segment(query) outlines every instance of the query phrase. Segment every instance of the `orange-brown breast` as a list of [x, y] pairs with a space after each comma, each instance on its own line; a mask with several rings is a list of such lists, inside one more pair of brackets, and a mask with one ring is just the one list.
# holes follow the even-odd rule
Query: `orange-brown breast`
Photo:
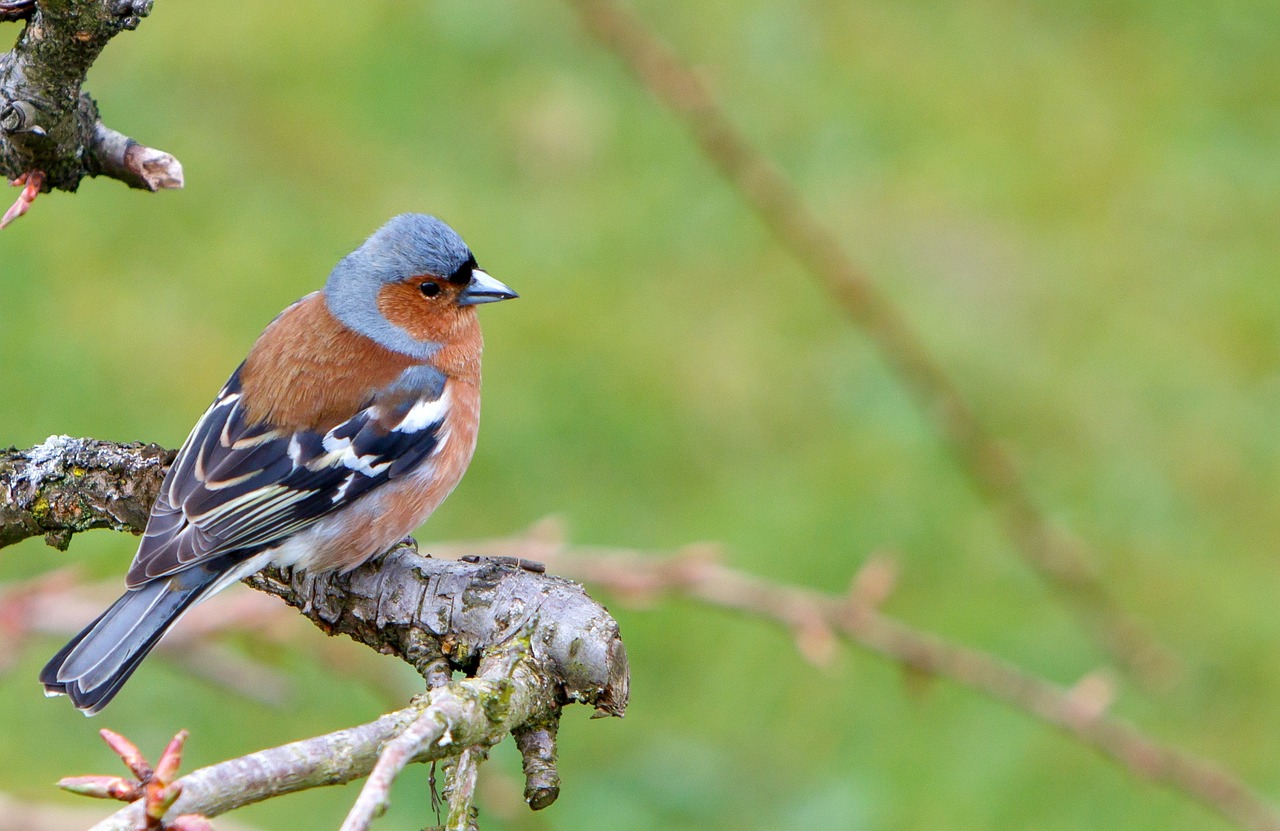
[[408, 476], [397, 479], [364, 496], [345, 513], [340, 534], [325, 535], [324, 542], [318, 546], [308, 567], [319, 570], [334, 569], [345, 571], [357, 566], [369, 558], [383, 553], [427, 519], [458, 484], [471, 460], [477, 439], [480, 402], [479, 388], [472, 384], [451, 381], [446, 385], [451, 404], [445, 427], [448, 437], [442, 449], [420, 470]]
[[407, 368], [418, 361], [383, 347], [340, 324], [329, 311], [319, 291], [296, 303], [267, 328], [252, 348], [241, 372], [243, 402], [249, 419], [256, 423], [265, 421], [283, 429], [306, 429], [324, 432], [362, 409], [373, 391], [394, 381]]
[[444, 446], [429, 461], [430, 475], [422, 474], [411, 476], [403, 492], [387, 494], [382, 506], [383, 521], [399, 531], [391, 543], [409, 533], [420, 524], [437, 508], [459, 483], [473, 456], [477, 438], [480, 402], [478, 389], [473, 385], [451, 382], [447, 385], [451, 404], [443, 432], [447, 437]]

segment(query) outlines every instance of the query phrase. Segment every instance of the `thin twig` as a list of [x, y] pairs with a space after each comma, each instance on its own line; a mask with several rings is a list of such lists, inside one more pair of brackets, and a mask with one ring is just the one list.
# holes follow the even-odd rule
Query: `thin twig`
[[339, 831], [367, 831], [373, 819], [383, 814], [390, 803], [390, 790], [400, 773], [421, 750], [441, 742], [448, 732], [448, 725], [443, 715], [437, 708], [427, 707], [397, 736], [387, 742]]
[[471, 831], [475, 822], [474, 800], [478, 776], [479, 763], [484, 759], [484, 751], [471, 746], [460, 753], [452, 766], [449, 785], [447, 789], [449, 810], [444, 827], [445, 831]]
[[[958, 683], [1054, 726], [1140, 777], [1190, 798], [1238, 826], [1253, 831], [1280, 831], [1280, 814], [1275, 805], [1222, 766], [1151, 737], [1130, 722], [1106, 712], [1111, 699], [1111, 685], [1095, 674], [1066, 689], [981, 651], [955, 644], [882, 614], [864, 599], [863, 585], [880, 581], [878, 574], [867, 580], [855, 578], [853, 591], [846, 598], [776, 583], [717, 564], [708, 558], [705, 547], [682, 555], [659, 557], [638, 552], [584, 547], [565, 548], [519, 540], [467, 546], [469, 551], [500, 550], [507, 554], [540, 559], [560, 570], [626, 598], [648, 602], [663, 595], [684, 596], [710, 605], [777, 621], [794, 633], [803, 654], [821, 653], [821, 642], [836, 635], [912, 670]], [[872, 561], [867, 568], [880, 569], [882, 564]]]
[[903, 315], [846, 253], [839, 239], [817, 219], [793, 184], [733, 123], [708, 87], [639, 17], [609, 0], [565, 0], [581, 19], [587, 32], [617, 56], [648, 91], [685, 124], [705, 158], [717, 168], [784, 247], [792, 253], [866, 333], [953, 450], [963, 470], [1000, 515], [1009, 536], [1025, 560], [1066, 599], [1092, 636], [1124, 665], [1137, 672], [1145, 681], [1157, 682], [1168, 676], [1174, 661], [1118, 604], [1100, 581], [1085, 543], [1049, 522], [1032, 497], [1010, 453], [985, 430], [964, 396], [928, 351]]

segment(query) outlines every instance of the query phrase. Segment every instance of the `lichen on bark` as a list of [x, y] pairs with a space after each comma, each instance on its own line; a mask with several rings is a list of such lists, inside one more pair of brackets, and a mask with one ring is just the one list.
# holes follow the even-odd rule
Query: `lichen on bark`
[[65, 551], [73, 533], [102, 528], [140, 533], [175, 452], [153, 444], [120, 444], [53, 435], [43, 443], [28, 450], [0, 449], [0, 549], [32, 536], [44, 535], [49, 543]]
[[[384, 654], [402, 657], [423, 675], [427, 692], [410, 708], [350, 730], [265, 751], [198, 771], [183, 779], [186, 789], [173, 810], [214, 815], [273, 795], [356, 779], [383, 762], [386, 744], [426, 718], [425, 744], [407, 751], [402, 762], [443, 759], [475, 749], [467, 764], [478, 764], [485, 749], [511, 734], [525, 758], [527, 802], [535, 810], [548, 806], [559, 793], [554, 735], [563, 708], [571, 703], [588, 704], [599, 715], [622, 716], [629, 697], [629, 667], [616, 620], [577, 583], [551, 575], [518, 560], [489, 559], [439, 560], [420, 554], [414, 545], [404, 545], [347, 573], [312, 574], [272, 568], [244, 580], [250, 587], [281, 597], [329, 634], [344, 634]], [[140, 532], [175, 453], [160, 447], [53, 436], [34, 449], [0, 451], [0, 547], [43, 533], [48, 542], [64, 547], [74, 533], [98, 527]], [[101, 831], [137, 827], [137, 804], [96, 826]], [[456, 814], [465, 819], [469, 803], [459, 795]], [[380, 805], [386, 791], [364, 786]]]

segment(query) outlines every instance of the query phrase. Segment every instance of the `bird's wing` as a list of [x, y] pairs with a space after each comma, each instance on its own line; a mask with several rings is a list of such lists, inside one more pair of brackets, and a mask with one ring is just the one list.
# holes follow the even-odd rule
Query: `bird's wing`
[[326, 432], [281, 430], [246, 422], [237, 370], [188, 437], [165, 479], [126, 582], [130, 588], [216, 557], [233, 554], [238, 560], [279, 543], [386, 482], [417, 468], [441, 445], [449, 393], [442, 389], [438, 397], [413, 399], [392, 406], [370, 405]]

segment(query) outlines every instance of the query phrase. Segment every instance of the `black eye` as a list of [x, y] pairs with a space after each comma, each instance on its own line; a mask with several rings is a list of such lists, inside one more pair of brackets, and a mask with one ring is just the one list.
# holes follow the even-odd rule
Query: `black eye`
[[441, 289], [438, 284], [431, 282], [425, 282], [420, 285], [420, 290], [424, 296], [429, 298], [437, 296], [440, 293]]

